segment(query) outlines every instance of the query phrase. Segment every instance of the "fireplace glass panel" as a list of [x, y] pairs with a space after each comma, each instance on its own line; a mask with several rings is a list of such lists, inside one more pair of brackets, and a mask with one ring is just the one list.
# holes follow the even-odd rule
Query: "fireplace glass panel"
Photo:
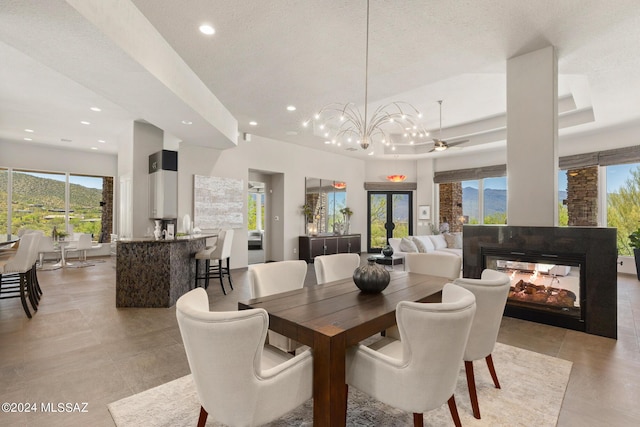
[[486, 268], [494, 269], [506, 273], [511, 279], [511, 286], [507, 303], [531, 309], [555, 312], [572, 317], [581, 318], [580, 295], [580, 265], [569, 265], [516, 261], [504, 259], [499, 256], [485, 256]]

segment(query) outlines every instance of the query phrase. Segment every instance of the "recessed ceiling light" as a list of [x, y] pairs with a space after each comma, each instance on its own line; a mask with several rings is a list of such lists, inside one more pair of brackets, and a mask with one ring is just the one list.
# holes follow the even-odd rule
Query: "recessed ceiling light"
[[35, 131], [31, 129], [24, 129], [25, 132], [32, 133]]
[[84, 125], [90, 125], [90, 122], [86, 121], [81, 121], [80, 123]]
[[98, 150], [98, 148], [96, 147], [91, 147], [91, 150]]
[[257, 126], [258, 123], [255, 121], [251, 121], [250, 120], [249, 125], [253, 126]]
[[90, 110], [95, 112], [99, 112], [102, 111], [100, 108], [96, 107], [90, 107]]
[[26, 141], [32, 141], [32, 138], [24, 137], [26, 138], [22, 138]]
[[182, 122], [181, 123], [185, 125], [190, 125], [194, 122], [186, 120], [182, 120]]
[[292, 105], [290, 105], [285, 108], [289, 111], [296, 111], [296, 107]]
[[213, 35], [215, 32], [215, 30], [211, 25], [207, 24], [202, 24], [199, 28], [200, 32], [206, 35]]
[[106, 141], [102, 139], [99, 139], [98, 142], [100, 143], [104, 143], [102, 144], [106, 143]]

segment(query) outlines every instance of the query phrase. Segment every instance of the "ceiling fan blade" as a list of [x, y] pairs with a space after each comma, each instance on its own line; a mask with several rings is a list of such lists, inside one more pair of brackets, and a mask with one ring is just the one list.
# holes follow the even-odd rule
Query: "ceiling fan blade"
[[449, 147], [453, 147], [470, 141], [467, 139], [465, 140], [463, 140], [451, 142], [446, 143], [447, 146]]

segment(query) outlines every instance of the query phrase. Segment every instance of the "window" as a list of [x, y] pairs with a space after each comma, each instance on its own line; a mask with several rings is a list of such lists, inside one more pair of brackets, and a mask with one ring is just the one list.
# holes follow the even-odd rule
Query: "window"
[[506, 224], [507, 216], [507, 183], [506, 176], [501, 177], [486, 178], [482, 180], [483, 182], [483, 224]]
[[618, 249], [619, 255], [633, 255], [632, 249], [629, 245], [628, 236], [634, 231], [640, 227], [640, 163], [634, 163], [632, 164], [612, 165], [606, 167], [606, 206], [607, 226], [617, 228]]
[[73, 228], [73, 232], [92, 234], [95, 241], [99, 238], [101, 231], [103, 196], [103, 178], [89, 176], [69, 175], [69, 223]]
[[[462, 214], [464, 218], [464, 223], [471, 224], [480, 224], [479, 203], [479, 186], [480, 180], [461, 181], [462, 191]], [[456, 219], [450, 218], [449, 222], [453, 221]]]
[[65, 194], [66, 176], [62, 174], [42, 173], [23, 171], [12, 171], [12, 200], [11, 233], [16, 235], [21, 228], [41, 230], [50, 235], [54, 227], [61, 231], [65, 230]]
[[558, 226], [568, 226], [568, 187], [567, 170], [558, 170], [558, 204], [559, 202], [558, 211]]
[[[59, 232], [72, 231], [92, 234], [95, 241], [106, 235], [107, 240], [112, 230], [113, 188], [113, 178], [109, 177], [86, 176], [9, 169], [0, 169], [0, 233], [17, 234], [19, 230], [24, 228], [42, 230], [47, 235], [51, 235], [54, 228]], [[7, 203], [8, 198], [12, 210], [10, 214]]]

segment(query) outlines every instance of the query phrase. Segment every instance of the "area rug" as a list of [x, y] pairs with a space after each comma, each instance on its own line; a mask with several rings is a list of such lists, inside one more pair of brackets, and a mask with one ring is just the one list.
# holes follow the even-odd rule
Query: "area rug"
[[[494, 387], [484, 361], [474, 362], [476, 381], [482, 420], [475, 419], [472, 414], [463, 365], [460, 371], [455, 396], [463, 426], [555, 426], [558, 418], [572, 366], [572, 362], [498, 343], [492, 355], [502, 389]], [[192, 427], [196, 425], [200, 406], [191, 376], [186, 376], [110, 404], [108, 408], [117, 427], [150, 426], [179, 426]], [[347, 426], [413, 426], [412, 415], [381, 403], [351, 387], [349, 392]], [[272, 427], [312, 426], [312, 399], [302, 406], [268, 425]], [[452, 421], [448, 407], [446, 403], [438, 409], [426, 413], [424, 417], [425, 425], [434, 426], [452, 426]], [[210, 418], [206, 425], [210, 427], [223, 427]]]

